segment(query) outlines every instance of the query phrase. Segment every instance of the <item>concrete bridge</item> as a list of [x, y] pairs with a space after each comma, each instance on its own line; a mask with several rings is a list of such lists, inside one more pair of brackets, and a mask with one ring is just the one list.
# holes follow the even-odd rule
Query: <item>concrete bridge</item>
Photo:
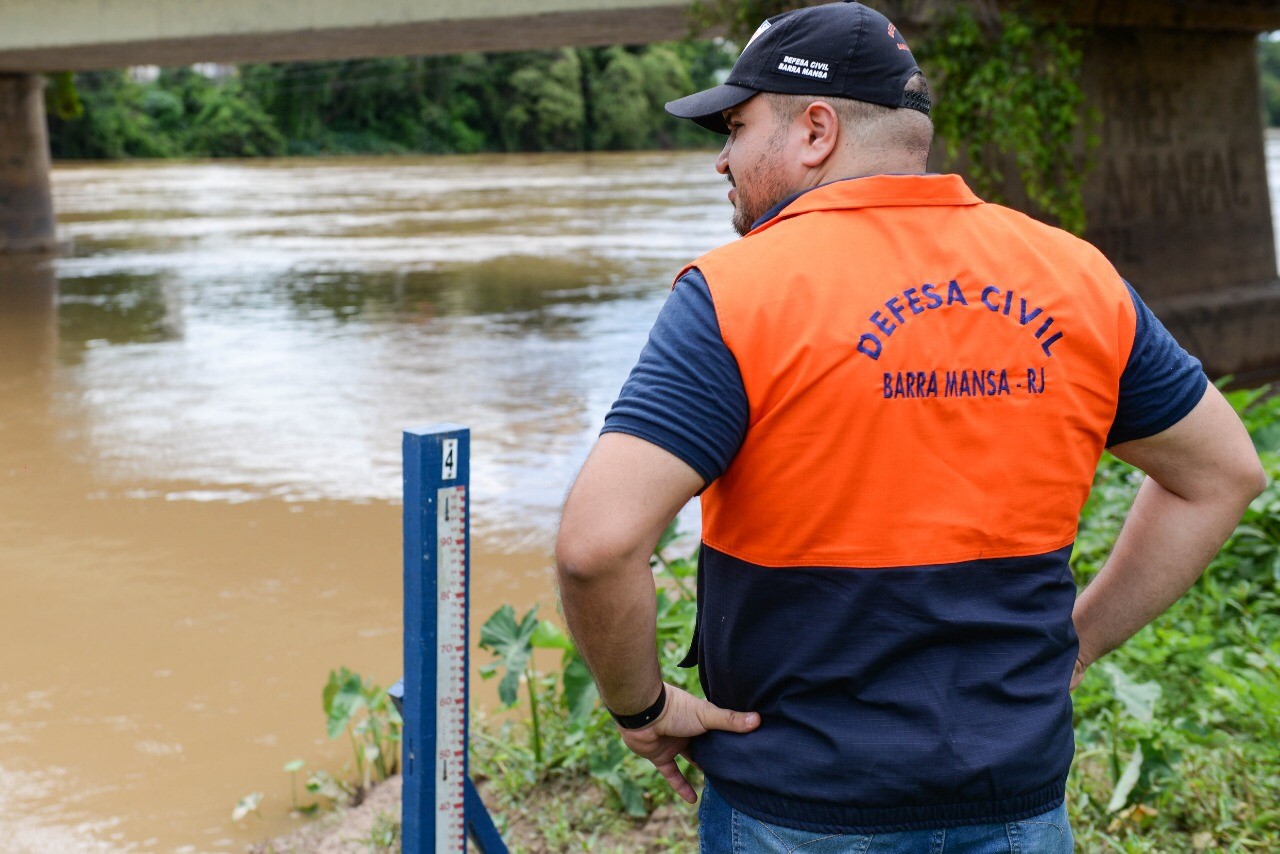
[[229, 62], [274, 61], [514, 50], [597, 44], [640, 43], [681, 38], [689, 32], [684, 12], [689, 0], [357, 0], [215, 0], [5, 0], [0, 10], [0, 70], [42, 72], [124, 67], [143, 64], [178, 65], [204, 61]]
[[[1280, 28], [1280, 3], [1275, 0], [1035, 0], [1046, 10], [1088, 30], [1083, 83], [1103, 117], [1102, 140], [1085, 193], [1090, 239], [1104, 249], [1186, 346], [1202, 358], [1211, 374], [1232, 373], [1243, 379], [1280, 375], [1280, 294], [1267, 181], [1255, 44], [1257, 32]], [[688, 33], [684, 0], [305, 0], [5, 0], [0, 7], [0, 254], [49, 251], [55, 244], [40, 72], [209, 61], [242, 62], [486, 51], [672, 40]], [[869, 0], [909, 30], [926, 30], [932, 17], [956, 0]]]
[[684, 12], [689, 0], [342, 0], [216, 0], [4, 0], [0, 5], [0, 253], [50, 251], [56, 247], [40, 72], [219, 62], [277, 61], [511, 50], [679, 39], [689, 32]]

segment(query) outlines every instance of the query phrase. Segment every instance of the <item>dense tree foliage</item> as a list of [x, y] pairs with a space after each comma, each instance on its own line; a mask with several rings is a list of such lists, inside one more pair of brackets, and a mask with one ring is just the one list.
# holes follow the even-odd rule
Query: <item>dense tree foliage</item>
[[1259, 42], [1259, 60], [1265, 117], [1268, 125], [1272, 127], [1280, 127], [1280, 33], [1274, 33], [1262, 38]]
[[644, 149], [704, 145], [711, 141], [703, 130], [664, 115], [663, 102], [715, 83], [733, 61], [733, 51], [721, 43], [685, 42], [633, 47], [611, 47], [425, 57], [246, 65], [228, 78], [214, 81], [189, 69], [165, 69], [154, 82], [140, 83], [121, 71], [77, 73], [69, 93], [67, 80], [55, 77], [50, 86], [50, 137], [55, 158], [92, 158], [306, 154]]
[[282, 154], [286, 148], [285, 140], [259, 102], [236, 78], [214, 81], [188, 68], [165, 70], [153, 84], [138, 84], [122, 71], [90, 72], [75, 74], [75, 87], [80, 103], [78, 114], [51, 112], [49, 118], [51, 147], [54, 157], [73, 158], [169, 157], [178, 156], [254, 156]]
[[[51, 146], [55, 158], [96, 158], [304, 154], [646, 149], [707, 145], [710, 140], [701, 129], [668, 118], [660, 107], [664, 101], [716, 83], [735, 58], [732, 47], [723, 43], [681, 42], [635, 47], [612, 47], [447, 56], [245, 65], [230, 77], [214, 81], [187, 68], [163, 70], [154, 82], [140, 83], [121, 70], [51, 76], [48, 89]], [[1280, 33], [1259, 39], [1258, 50], [1265, 115], [1268, 125], [1280, 127]]]

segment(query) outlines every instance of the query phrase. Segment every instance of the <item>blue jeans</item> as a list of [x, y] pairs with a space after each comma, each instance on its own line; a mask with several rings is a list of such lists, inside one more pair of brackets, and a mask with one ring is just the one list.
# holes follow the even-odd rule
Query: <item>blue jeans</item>
[[704, 788], [699, 809], [700, 829], [700, 854], [885, 854], [1072, 854], [1074, 845], [1065, 804], [1040, 815], [1017, 821], [963, 826], [940, 829], [869, 834], [834, 834], [809, 832], [762, 822], [731, 807], [708, 784]]

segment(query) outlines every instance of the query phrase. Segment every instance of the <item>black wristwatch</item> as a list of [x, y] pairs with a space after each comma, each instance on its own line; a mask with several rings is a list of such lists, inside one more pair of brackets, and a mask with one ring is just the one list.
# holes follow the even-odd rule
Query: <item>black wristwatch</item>
[[658, 697], [654, 703], [644, 710], [638, 713], [629, 715], [620, 715], [610, 710], [609, 711], [614, 720], [623, 729], [638, 729], [647, 726], [657, 719], [665, 708], [666, 698], [666, 685], [664, 681]]

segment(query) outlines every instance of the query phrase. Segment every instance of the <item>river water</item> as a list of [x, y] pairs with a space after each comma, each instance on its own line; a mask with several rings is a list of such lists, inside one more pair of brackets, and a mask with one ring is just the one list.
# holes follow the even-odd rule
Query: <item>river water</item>
[[[58, 166], [53, 177], [61, 231], [75, 247], [51, 265], [0, 269], [0, 561], [5, 595], [0, 598], [0, 837], [2, 850], [226, 850], [289, 828], [289, 779], [280, 766], [295, 757], [338, 773], [349, 748], [326, 740], [319, 694], [330, 668], [345, 664], [388, 684], [401, 674], [400, 440], [404, 427], [451, 420], [473, 428], [473, 630], [503, 602], [555, 614], [550, 554], [558, 505], [639, 349], [675, 271], [687, 260], [731, 237], [724, 181], [703, 154], [533, 156]], [[262, 819], [230, 822], [238, 798], [263, 791]], [[491, 682], [476, 693], [492, 701]]]
[[[473, 428], [473, 630], [503, 602], [555, 612], [550, 555], [557, 509], [681, 264], [731, 237], [724, 183], [705, 153], [318, 160], [58, 166], [53, 174], [60, 227], [74, 249], [50, 264], [0, 263], [0, 645], [0, 845], [6, 851], [222, 851], [290, 829], [288, 778], [280, 766], [293, 758], [340, 773], [348, 748], [325, 739], [319, 692], [330, 668], [345, 664], [389, 684], [401, 673], [400, 430], [408, 426], [451, 420]], [[259, 815], [231, 822], [234, 803], [253, 790], [266, 793]], [[1268, 141], [1273, 199], [1280, 199], [1280, 137]], [[492, 704], [491, 682], [475, 693]]]

